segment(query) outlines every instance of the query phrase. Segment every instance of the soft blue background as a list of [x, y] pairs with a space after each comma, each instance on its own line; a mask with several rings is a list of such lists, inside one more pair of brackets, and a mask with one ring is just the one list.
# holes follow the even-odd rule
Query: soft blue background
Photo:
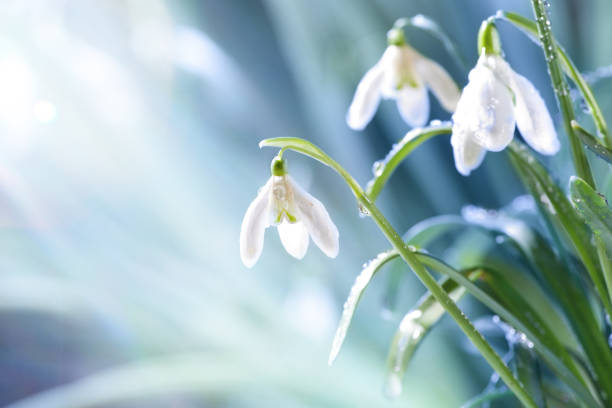
[[[340, 231], [340, 255], [332, 261], [313, 245], [301, 263], [286, 255], [274, 230], [267, 231], [264, 253], [255, 268], [246, 270], [239, 260], [238, 236], [243, 213], [269, 175], [269, 161], [276, 152], [257, 148], [260, 139], [279, 136], [300, 136], [320, 145], [364, 184], [371, 176], [371, 168], [407, 130], [392, 102], [383, 102], [375, 119], [364, 132], [353, 132], [344, 124], [345, 113], [361, 75], [378, 60], [385, 47], [385, 32], [397, 18], [421, 13], [435, 18], [453, 39], [470, 67], [476, 62], [476, 36], [480, 21], [501, 7], [530, 16], [529, 1], [447, 0], [348, 0], [64, 1], [6, 0], [0, 13], [0, 405], [29, 397], [22, 406], [219, 407], [455, 407], [485, 388], [491, 372], [480, 357], [474, 355], [453, 323], [445, 320], [420, 348], [410, 368], [402, 397], [394, 402], [382, 397], [386, 352], [400, 318], [424, 291], [412, 275], [401, 284], [398, 306], [390, 318], [382, 318], [382, 299], [386, 281], [383, 273], [365, 294], [336, 365], [327, 367], [327, 355], [344, 299], [363, 262], [389, 246], [370, 220], [359, 218], [350, 190], [327, 168], [291, 153], [287, 155], [294, 178], [325, 204]], [[489, 154], [483, 166], [467, 179], [455, 171], [447, 136], [441, 136], [424, 145], [400, 167], [379, 199], [380, 207], [401, 233], [423, 218], [456, 212], [469, 203], [495, 208], [506, 204], [523, 192], [503, 153]], [[583, 71], [612, 63], [610, 4], [605, 0], [565, 1], [553, 4], [553, 29]], [[515, 69], [536, 83], [554, 115], [558, 114], [539, 47], [505, 23], [500, 23], [505, 54]], [[444, 64], [461, 85], [467, 78], [435, 39], [411, 29], [408, 40], [424, 54]], [[563, 185], [569, 172], [565, 151], [548, 163], [558, 170]], [[487, 312], [467, 300], [461, 304], [473, 317]], [[433, 101], [432, 118], [449, 118]], [[610, 82], [602, 79], [595, 88], [602, 95]], [[608, 114], [610, 98], [601, 101]]]

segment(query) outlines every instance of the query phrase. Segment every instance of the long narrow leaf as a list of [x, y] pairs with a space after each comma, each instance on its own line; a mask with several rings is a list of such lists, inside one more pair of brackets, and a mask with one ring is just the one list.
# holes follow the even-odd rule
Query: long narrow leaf
[[[428, 291], [418, 302], [416, 306], [407, 313], [402, 320], [394, 336], [389, 352], [387, 363], [387, 377], [385, 383], [385, 393], [391, 397], [396, 397], [401, 393], [403, 380], [406, 370], [411, 359], [418, 346], [430, 330], [444, 315], [444, 309]], [[465, 293], [465, 288], [447, 278], [443, 278], [440, 284], [456, 303]], [[482, 270], [469, 270], [464, 273], [467, 279], [474, 280], [481, 276]]]
[[518, 330], [524, 333], [534, 344], [534, 348], [565, 383], [590, 407], [599, 407], [599, 403], [595, 400], [585, 385], [572, 369], [568, 367], [560, 356], [565, 352], [554, 334], [550, 332], [545, 321], [523, 299], [515, 289], [511, 297], [514, 313], [508, 309], [508, 299], [505, 295], [506, 302], [490, 291], [495, 289], [502, 291], [506, 294], [513, 291], [511, 287], [489, 268], [485, 270], [490, 272], [486, 277], [493, 277], [494, 283], [489, 284], [486, 288], [480, 287], [464, 277], [461, 273], [438, 259], [428, 254], [418, 253], [417, 257], [424, 264], [436, 271], [448, 276], [464, 287], [473, 296], [501, 317]]
[[374, 174], [374, 178], [368, 182], [366, 189], [366, 193], [371, 200], [375, 201], [389, 178], [400, 163], [415, 149], [423, 143], [434, 136], [438, 135], [451, 133], [452, 127], [448, 124], [439, 124], [439, 125], [422, 128], [417, 128], [410, 131], [396, 144], [392, 148], [384, 159], [376, 162], [373, 167]]
[[570, 182], [571, 199], [574, 204], [586, 222], [590, 227], [595, 236], [597, 249], [601, 256], [599, 256], [604, 278], [608, 292], [608, 296], [612, 295], [612, 263], [610, 259], [612, 252], [612, 211], [609, 207], [607, 201], [595, 191], [585, 182], [581, 178], [573, 177]]
[[595, 287], [608, 314], [612, 315], [612, 305], [606, 294], [603, 277], [596, 262], [597, 258], [596, 248], [592, 245], [590, 232], [576, 213], [569, 201], [544, 168], [522, 143], [514, 141], [510, 145], [510, 158], [525, 185], [536, 200], [544, 215], [553, 225], [558, 225], [573, 247], [586, 269]]
[[391, 250], [381, 253], [376, 257], [365, 264], [361, 272], [357, 277], [344, 304], [342, 315], [333, 340], [328, 362], [331, 366], [335, 360], [342, 346], [357, 306], [365, 290], [375, 275], [381, 267], [391, 260], [400, 256], [396, 250], [392, 249]]
[[597, 138], [592, 135], [578, 124], [574, 119], [571, 123], [573, 128], [580, 139], [588, 148], [598, 156], [607, 162], [612, 164], [612, 151], [602, 144]]
[[[591, 235], [572, 207], [568, 200], [555, 183], [551, 179], [548, 173], [523, 145], [513, 142], [509, 149], [511, 161], [526, 187], [536, 199], [543, 214], [551, 228], [551, 234], [557, 234], [551, 226], [558, 226], [569, 240], [589, 273], [600, 295], [604, 295], [602, 302], [610, 311], [610, 300], [606, 294], [602, 274], [595, 262], [597, 258], [596, 250], [591, 243]], [[592, 367], [597, 376], [597, 381], [604, 383], [606, 389], [612, 387], [612, 379], [609, 375], [609, 369], [612, 365], [612, 355], [606, 341], [601, 332], [588, 300], [578, 282], [574, 280], [560, 280], [556, 273], [556, 269], [540, 268], [545, 275], [548, 283], [560, 301], [572, 324], [589, 360]], [[546, 262], [555, 261], [557, 257], [552, 257]], [[563, 268], [563, 263], [557, 263]]]

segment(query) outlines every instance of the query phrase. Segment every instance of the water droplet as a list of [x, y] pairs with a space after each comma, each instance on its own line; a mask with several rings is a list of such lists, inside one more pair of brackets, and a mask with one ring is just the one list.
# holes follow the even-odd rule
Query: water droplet
[[369, 211], [360, 203], [359, 202], [358, 208], [360, 217], [363, 218], [369, 217], [370, 215]]
[[372, 173], [373, 173], [375, 177], [377, 177], [381, 176], [385, 166], [385, 164], [384, 162], [379, 160], [379, 161], [374, 162], [372, 166]]
[[540, 197], [540, 201], [546, 208], [548, 212], [554, 215], [555, 213], [556, 215], [556, 210], [553, 205], [548, 196], [548, 195], [545, 194], [541, 194]]
[[394, 315], [393, 311], [388, 307], [383, 307], [381, 310], [381, 316], [383, 320], [385, 320], [389, 321], [393, 319], [393, 315]]
[[396, 398], [401, 395], [402, 389], [402, 382], [400, 377], [396, 373], [391, 373], [387, 378], [384, 389], [384, 393], [387, 397], [392, 398]]

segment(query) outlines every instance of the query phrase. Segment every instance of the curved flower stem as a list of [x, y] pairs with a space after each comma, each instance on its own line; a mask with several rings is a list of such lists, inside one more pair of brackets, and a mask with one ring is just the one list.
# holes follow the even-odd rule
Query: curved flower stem
[[426, 269], [395, 229], [368, 197], [359, 184], [345, 169], [316, 146], [304, 140], [296, 138], [276, 138], [261, 141], [259, 146], [270, 146], [279, 147], [284, 150], [291, 149], [314, 158], [331, 167], [340, 174], [351, 189], [359, 203], [370, 215], [390, 243], [399, 253], [402, 258], [445, 310], [455, 321], [486, 360], [523, 404], [531, 408], [538, 408], [521, 383], [513, 375], [511, 371], [501, 358], [451, 298]]
[[391, 175], [400, 163], [415, 149], [423, 143], [436, 135], [449, 134], [452, 132], [452, 127], [449, 123], [421, 128], [417, 128], [410, 131], [396, 144], [383, 160], [379, 161], [375, 164], [374, 177], [366, 186], [366, 193], [371, 200], [375, 201]]
[[540, 39], [554, 90], [559, 104], [563, 119], [564, 128], [568, 136], [574, 165], [578, 176], [584, 180], [591, 186], [595, 188], [594, 180], [591, 171], [581, 140], [576, 136], [570, 122], [574, 119], [574, 113], [567, 83], [564, 78], [562, 70], [558, 60], [557, 47], [552, 35], [551, 24], [546, 11], [547, 3], [543, 0], [531, 0]]

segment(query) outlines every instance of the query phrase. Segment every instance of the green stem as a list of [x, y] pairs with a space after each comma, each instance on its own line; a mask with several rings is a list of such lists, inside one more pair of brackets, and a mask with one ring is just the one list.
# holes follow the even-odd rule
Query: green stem
[[367, 183], [366, 188], [366, 193], [370, 200], [375, 201], [385, 185], [387, 181], [399, 164], [416, 148], [426, 141], [437, 135], [452, 133], [452, 126], [448, 125], [437, 125], [427, 127], [414, 129], [407, 133], [392, 149], [383, 160], [379, 161], [376, 165], [374, 178]]
[[579, 138], [575, 134], [570, 122], [574, 119], [574, 113], [568, 87], [558, 60], [557, 47], [552, 34], [550, 20], [547, 14], [545, 2], [542, 0], [531, 0], [533, 10], [536, 18], [536, 22], [540, 39], [554, 90], [559, 104], [563, 119], [564, 128], [568, 136], [574, 165], [578, 176], [584, 180], [595, 189], [594, 180], [591, 171], [583, 146]]
[[603, 241], [599, 236], [595, 235], [595, 244], [600, 262], [600, 265], [603, 272], [603, 275], [607, 290], [608, 296], [612, 303], [612, 266], [608, 257], [607, 252], [605, 245]]

